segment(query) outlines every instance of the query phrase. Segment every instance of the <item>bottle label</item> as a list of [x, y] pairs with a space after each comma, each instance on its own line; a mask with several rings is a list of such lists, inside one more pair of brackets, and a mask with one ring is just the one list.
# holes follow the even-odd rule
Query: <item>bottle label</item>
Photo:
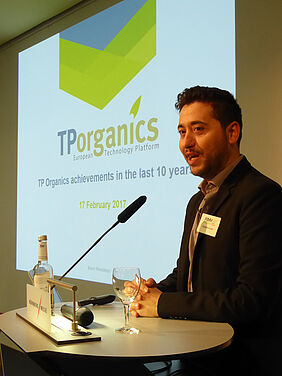
[[48, 292], [48, 284], [47, 279], [51, 278], [50, 277], [50, 275], [49, 271], [46, 271], [46, 272], [39, 274], [35, 274], [34, 277], [34, 286], [43, 290], [47, 292]]
[[38, 260], [41, 261], [47, 261], [47, 243], [45, 242], [39, 242], [38, 253]]

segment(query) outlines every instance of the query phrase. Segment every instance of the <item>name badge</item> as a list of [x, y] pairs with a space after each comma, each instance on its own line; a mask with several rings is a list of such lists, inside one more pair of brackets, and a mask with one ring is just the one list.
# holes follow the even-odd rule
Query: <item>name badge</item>
[[222, 218], [214, 216], [204, 213], [203, 213], [199, 224], [197, 228], [197, 232], [204, 233], [202, 234], [208, 235], [214, 237], [216, 236], [220, 223], [221, 219]]

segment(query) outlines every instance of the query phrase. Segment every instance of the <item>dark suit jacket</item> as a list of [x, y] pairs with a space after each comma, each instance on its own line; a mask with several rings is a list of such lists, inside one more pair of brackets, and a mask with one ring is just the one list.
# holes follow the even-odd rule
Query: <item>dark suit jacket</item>
[[241, 327], [272, 322], [281, 312], [280, 308], [282, 301], [282, 253], [281, 240], [282, 192], [280, 186], [254, 169], [244, 157], [223, 183], [212, 201], [209, 213], [222, 219], [215, 238], [200, 233], [195, 249], [193, 265], [193, 293], [187, 293], [187, 285], [189, 264], [188, 251], [188, 242], [191, 229], [197, 209], [203, 197], [202, 191], [192, 197], [187, 207], [184, 230], [179, 258], [176, 267], [170, 275], [158, 284], [158, 288], [163, 291], [158, 304], [159, 317], [168, 318], [206, 320], [224, 322], [230, 322], [233, 326]]

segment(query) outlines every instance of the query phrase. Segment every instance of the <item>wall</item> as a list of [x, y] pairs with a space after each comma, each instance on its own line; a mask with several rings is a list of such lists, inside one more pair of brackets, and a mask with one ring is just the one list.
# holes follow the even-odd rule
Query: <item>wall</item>
[[[237, 97], [243, 111], [244, 127], [243, 131], [242, 150], [253, 164], [265, 174], [282, 183], [282, 170], [280, 166], [282, 154], [280, 120], [282, 113], [282, 52], [282, 24], [279, 17], [282, 12], [282, 0], [236, 0], [237, 48]], [[4, 49], [0, 49], [0, 147], [1, 152], [0, 163], [1, 179], [0, 192], [0, 226], [1, 230], [0, 243], [1, 256], [0, 271], [1, 278], [0, 289], [0, 311], [5, 312], [25, 305], [25, 285], [28, 280], [26, 272], [15, 271], [16, 225], [16, 184], [17, 162], [17, 53], [47, 37], [52, 35], [98, 11], [105, 6], [105, 0], [96, 1], [73, 13], [61, 18]], [[65, 278], [68, 282], [79, 284], [79, 298], [113, 292], [110, 286], [82, 281], [76, 281]], [[118, 2], [107, 0], [107, 5]]]
[[236, 12], [237, 60], [237, 97], [243, 112], [243, 121], [245, 126], [243, 130], [242, 151], [259, 170], [282, 184], [282, 130], [281, 126], [282, 112], [282, 28], [281, 20], [282, 6], [282, 0], [237, 0]]

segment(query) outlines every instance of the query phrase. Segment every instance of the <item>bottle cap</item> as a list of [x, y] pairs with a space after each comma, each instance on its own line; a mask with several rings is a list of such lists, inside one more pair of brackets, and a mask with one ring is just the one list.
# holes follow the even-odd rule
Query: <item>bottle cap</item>
[[39, 236], [38, 237], [39, 242], [40, 241], [45, 240], [47, 240], [47, 235], [41, 235]]

